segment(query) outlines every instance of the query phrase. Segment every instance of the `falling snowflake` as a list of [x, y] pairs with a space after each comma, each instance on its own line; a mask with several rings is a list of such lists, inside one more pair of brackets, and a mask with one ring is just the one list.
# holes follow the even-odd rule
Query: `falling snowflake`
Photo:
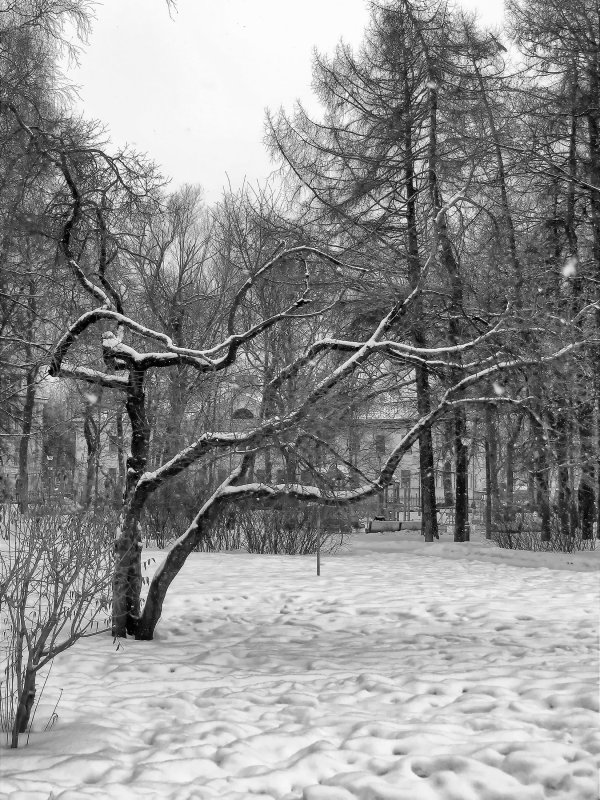
[[571, 256], [566, 260], [564, 265], [562, 269], [562, 275], [566, 278], [571, 277], [575, 275], [577, 271], [577, 257]]
[[505, 390], [503, 386], [497, 382], [493, 382], [493, 389], [494, 393], [498, 396], [501, 396], [505, 394]]

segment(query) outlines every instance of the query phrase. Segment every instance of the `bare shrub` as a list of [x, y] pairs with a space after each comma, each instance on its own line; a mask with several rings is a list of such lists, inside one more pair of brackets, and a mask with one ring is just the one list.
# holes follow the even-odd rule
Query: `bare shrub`
[[[215, 552], [239, 550], [260, 554], [312, 554], [316, 552], [319, 532], [321, 537], [320, 545], [323, 552], [332, 552], [342, 543], [343, 537], [351, 528], [350, 514], [341, 508], [320, 508], [303, 504], [291, 505], [280, 508], [262, 509], [243, 504], [237, 504], [224, 513], [205, 535], [196, 550], [206, 552]], [[176, 540], [188, 527], [189, 521], [183, 513], [173, 513], [168, 516], [145, 516], [145, 543], [163, 549]]]
[[12, 518], [7, 538], [0, 542], [0, 628], [1, 642], [0, 657], [2, 671], [0, 677], [0, 726], [12, 748], [19, 746], [19, 736], [30, 728], [36, 693], [36, 680], [41, 670], [50, 665], [53, 658], [70, 647], [80, 638], [109, 629], [113, 525], [110, 520], [98, 521], [89, 516], [19, 516]]
[[331, 512], [328, 514], [322, 509], [312, 506], [299, 505], [275, 509], [264, 509], [260, 510], [244, 509], [235, 516], [235, 528], [239, 533], [240, 545], [250, 553], [269, 554], [304, 555], [316, 553], [319, 535], [321, 550], [325, 552], [332, 552], [342, 543], [344, 534], [349, 529], [349, 524], [344, 513]]
[[187, 527], [189, 523], [188, 519], [181, 513], [173, 513], [170, 515], [154, 513], [148, 514], [144, 514], [143, 526], [145, 547], [155, 547], [160, 550], [167, 548]]
[[581, 528], [573, 528], [566, 534], [561, 531], [558, 517], [554, 516], [551, 519], [551, 541], [542, 541], [537, 518], [531, 513], [524, 513], [512, 522], [504, 522], [498, 525], [496, 530], [492, 532], [492, 538], [499, 547], [507, 549], [569, 553], [578, 551], [595, 549], [595, 538], [583, 539]]

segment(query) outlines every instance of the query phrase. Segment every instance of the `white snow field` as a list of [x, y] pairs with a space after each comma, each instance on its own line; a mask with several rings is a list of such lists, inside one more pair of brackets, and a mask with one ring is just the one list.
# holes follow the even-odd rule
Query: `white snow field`
[[[597, 800], [600, 733], [598, 714], [598, 552], [570, 555], [505, 552], [484, 543], [425, 543], [404, 538], [406, 534], [355, 535], [345, 552], [323, 558], [321, 578], [316, 577], [314, 558], [233, 554], [193, 554], [172, 586], [154, 642], [125, 641], [117, 652], [109, 634], [84, 640], [56, 659], [45, 688], [28, 745], [16, 750], [1, 749], [1, 797], [13, 800], [148, 799], [319, 800]], [[62, 689], [56, 724], [43, 731]]]

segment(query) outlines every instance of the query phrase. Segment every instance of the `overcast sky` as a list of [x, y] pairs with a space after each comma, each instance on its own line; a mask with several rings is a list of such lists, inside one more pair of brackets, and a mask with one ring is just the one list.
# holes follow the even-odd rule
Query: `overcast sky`
[[[250, 183], [262, 182], [274, 168], [263, 146], [265, 109], [291, 108], [296, 97], [310, 108], [317, 108], [311, 94], [311, 62], [313, 49], [331, 53], [340, 38], [357, 45], [367, 21], [366, 0], [177, 0], [177, 11], [170, 19], [164, 0], [105, 0], [97, 9], [97, 18], [79, 68], [70, 70], [70, 78], [79, 86], [80, 104], [86, 115], [106, 123], [115, 146], [128, 143], [149, 154], [173, 180], [173, 187], [186, 182], [202, 184], [209, 202], [218, 199], [229, 178], [234, 189], [246, 178]], [[502, 0], [462, 0], [462, 5], [477, 9], [484, 21], [496, 24], [502, 21]]]

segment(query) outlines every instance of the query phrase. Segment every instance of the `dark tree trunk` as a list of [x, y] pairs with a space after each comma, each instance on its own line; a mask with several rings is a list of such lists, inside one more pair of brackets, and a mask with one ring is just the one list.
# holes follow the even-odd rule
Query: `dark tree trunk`
[[485, 515], [485, 533], [486, 539], [492, 539], [492, 524], [493, 514], [492, 491], [491, 485], [492, 483], [492, 466], [491, 449], [489, 441], [486, 438], [485, 445], [485, 464], [486, 492]]
[[[594, 373], [594, 382], [596, 402], [596, 441], [595, 456], [597, 465], [596, 478], [596, 537], [600, 541], [600, 366], [597, 358]], [[597, 328], [600, 332], [600, 320], [598, 320]]]
[[84, 418], [83, 431], [87, 449], [86, 470], [83, 505], [86, 509], [90, 508], [94, 494], [94, 488], [97, 481], [98, 460], [100, 441], [100, 435], [99, 426], [94, 419], [94, 411], [95, 405], [86, 401], [84, 409]]
[[113, 636], [124, 638], [128, 635], [136, 635], [140, 611], [140, 598], [142, 582], [141, 565], [141, 539], [139, 519], [139, 514], [128, 508], [122, 516], [121, 524], [115, 544], [115, 565], [113, 579]]
[[514, 519], [514, 484], [515, 462], [515, 449], [520, 434], [523, 418], [520, 414], [514, 427], [511, 431], [510, 421], [507, 421], [507, 436], [506, 447], [505, 470], [505, 477], [506, 487], [503, 520], [505, 523], [510, 525]]
[[127, 469], [124, 506], [115, 543], [115, 564], [113, 582], [113, 636], [120, 637], [136, 634], [140, 611], [140, 598], [142, 582], [140, 517], [142, 509], [141, 501], [136, 501], [135, 488], [146, 467], [149, 446], [150, 430], [146, 414], [144, 385], [145, 371], [131, 368], [126, 405], [132, 431], [130, 456], [127, 461]]
[[574, 531], [571, 527], [571, 516], [570, 512], [571, 502], [569, 459], [569, 419], [565, 413], [559, 412], [555, 419], [556, 441], [556, 451], [558, 464], [557, 477], [557, 512], [561, 537], [568, 537], [573, 535]]
[[[457, 406], [454, 410], [455, 492], [455, 523], [454, 540], [460, 542], [468, 540], [468, 452], [466, 438], [466, 413], [463, 407]], [[461, 342], [462, 328], [460, 321], [463, 310], [463, 284], [458, 263], [455, 256], [449, 236], [446, 218], [442, 215], [438, 223], [438, 231], [440, 247], [440, 261], [446, 272], [450, 285], [449, 320], [449, 338], [452, 345], [457, 345]], [[428, 186], [433, 214], [437, 216], [438, 212], [443, 206], [443, 200], [437, 174], [438, 165], [437, 134], [438, 88], [441, 82], [433, 63], [428, 57], [429, 140], [428, 145]], [[450, 377], [453, 382], [460, 379], [460, 372], [453, 368]]]
[[594, 419], [592, 402], [586, 400], [579, 407], [578, 414], [581, 460], [581, 472], [577, 496], [579, 517], [582, 539], [588, 540], [593, 538], [593, 528], [595, 512], [595, 475], [593, 437]]
[[119, 489], [122, 494], [125, 488], [125, 453], [124, 434], [122, 409], [119, 405], [116, 415], [116, 434], [118, 454], [118, 469]]
[[[548, 475], [549, 470], [547, 448], [543, 428], [537, 419], [531, 417], [531, 424], [534, 446], [534, 459], [533, 476], [536, 493], [536, 503], [541, 519], [541, 542], [547, 542], [551, 540], [550, 509]], [[537, 404], [541, 406], [541, 401]]]
[[[598, 100], [600, 93], [600, 60], [598, 54], [598, 38], [596, 37], [594, 50], [586, 65], [589, 77], [589, 91], [590, 101], [587, 105], [588, 151], [589, 158], [590, 186], [589, 194], [592, 220], [592, 250], [594, 266], [595, 292], [595, 300], [600, 298], [600, 188], [600, 128], [600, 114]], [[594, 455], [596, 466], [597, 502], [596, 508], [597, 536], [600, 540], [600, 347], [593, 347], [592, 355], [597, 409], [597, 447]], [[600, 333], [600, 307], [596, 307], [595, 322], [596, 334]], [[591, 497], [585, 496], [584, 503], [587, 511], [591, 506]], [[586, 478], [586, 496], [589, 491]], [[590, 471], [589, 477], [594, 482]]]
[[458, 408], [455, 417], [455, 452], [456, 456], [455, 513], [455, 528], [454, 541], [459, 542], [468, 541], [470, 537], [469, 532], [468, 505], [468, 454], [467, 437], [466, 414], [463, 408]]
[[[410, 284], [413, 289], [417, 286], [421, 276], [421, 261], [419, 251], [417, 216], [417, 194], [415, 186], [414, 157], [411, 125], [407, 123], [405, 127], [404, 142], [406, 163], [405, 168], [406, 212], [407, 220], [407, 252]], [[431, 429], [427, 429], [419, 436], [419, 465], [422, 525], [422, 532], [427, 543], [439, 538], [435, 486], [435, 464]], [[427, 415], [431, 409], [431, 400], [428, 371], [425, 367], [418, 366], [415, 371], [416, 384], [417, 406], [420, 415]], [[420, 347], [426, 346], [426, 336], [423, 321], [423, 305], [420, 296], [414, 305], [414, 319], [412, 331], [415, 344]], [[408, 74], [404, 81], [404, 111], [407, 121], [410, 117], [411, 101]]]
[[[26, 387], [21, 434], [19, 445], [19, 481], [18, 502], [21, 513], [25, 513], [28, 507], [29, 499], [29, 444], [33, 423], [33, 417], [35, 408], [36, 384], [38, 373], [38, 366], [33, 366], [26, 374]], [[28, 283], [27, 322], [25, 336], [27, 342], [25, 350], [27, 360], [30, 364], [34, 360], [30, 343], [34, 338], [34, 325], [37, 312], [36, 289], [34, 280], [30, 279]]]
[[452, 464], [452, 459], [454, 447], [454, 432], [453, 419], [449, 417], [444, 421], [443, 432], [443, 451], [442, 458], [443, 460], [442, 473], [444, 505], [449, 506], [453, 505], [454, 501], [454, 496], [452, 476], [453, 469]]
[[[419, 458], [421, 493], [422, 532], [427, 543], [439, 538], [437, 519], [437, 513], [435, 485], [434, 456], [431, 429], [419, 437]], [[428, 376], [426, 370], [418, 367], [416, 371], [417, 397], [418, 412], [421, 416], [429, 413], [431, 408]]]
[[[488, 524], [491, 535], [491, 528], [498, 523], [498, 518], [500, 503], [500, 497], [498, 479], [498, 433], [494, 418], [494, 411], [490, 406], [486, 406], [485, 413], [485, 419], [486, 437], [485, 442], [486, 464], [486, 538], [488, 531]], [[489, 524], [487, 520], [489, 512]]]
[[19, 734], [26, 733], [31, 716], [36, 693], [36, 672], [29, 667], [25, 671], [23, 686], [21, 693], [18, 699], [18, 704], [11, 736], [11, 748], [17, 748]]
[[19, 477], [18, 502], [21, 513], [26, 513], [29, 501], [29, 446], [31, 435], [35, 405], [36, 391], [36, 382], [38, 371], [37, 367], [34, 368], [26, 373], [26, 390], [22, 421], [21, 436], [19, 442]]

